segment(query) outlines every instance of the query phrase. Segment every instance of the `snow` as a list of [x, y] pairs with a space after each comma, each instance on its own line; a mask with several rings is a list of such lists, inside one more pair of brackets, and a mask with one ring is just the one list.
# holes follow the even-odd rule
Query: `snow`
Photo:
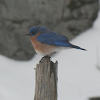
[[[99, 11], [97, 20], [94, 23], [93, 27], [85, 32], [78, 36], [73, 40], [70, 42], [81, 47], [87, 49], [87, 51], [78, 50], [74, 49], [65, 50], [63, 51], [53, 58], [52, 59], [53, 62], [58, 61], [58, 99], [61, 100], [88, 100], [88, 98], [93, 97], [99, 96], [100, 98], [100, 51], [100, 13]], [[35, 81], [35, 71], [34, 69], [41, 58], [41, 56], [40, 55], [36, 55], [34, 58], [29, 61], [16, 61], [5, 57], [1, 55], [0, 56], [0, 100], [32, 100], [34, 99]]]

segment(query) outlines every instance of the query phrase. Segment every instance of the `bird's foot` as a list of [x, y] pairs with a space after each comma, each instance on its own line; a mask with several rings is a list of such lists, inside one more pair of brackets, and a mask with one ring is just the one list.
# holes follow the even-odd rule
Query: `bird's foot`
[[41, 58], [51, 58], [51, 57], [47, 55], [43, 57]]
[[52, 58], [51, 57], [47, 55], [43, 57], [42, 58], [40, 61], [40, 62], [44, 62], [43, 61], [44, 58], [48, 59]]

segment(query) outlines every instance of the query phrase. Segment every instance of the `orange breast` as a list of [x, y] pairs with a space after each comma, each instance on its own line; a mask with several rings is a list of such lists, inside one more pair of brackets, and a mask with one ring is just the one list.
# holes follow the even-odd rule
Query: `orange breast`
[[56, 46], [44, 44], [40, 42], [38, 42], [36, 38], [41, 34], [39, 34], [31, 38], [31, 41], [35, 50], [38, 52], [42, 53], [44, 55], [48, 55], [52, 53], [53, 51], [54, 53], [55, 47]]

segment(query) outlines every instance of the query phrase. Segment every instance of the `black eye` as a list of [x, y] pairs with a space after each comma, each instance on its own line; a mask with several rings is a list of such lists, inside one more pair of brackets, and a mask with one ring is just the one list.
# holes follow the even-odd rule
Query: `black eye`
[[32, 37], [36, 35], [36, 33], [35, 32], [31, 32], [30, 36], [32, 36]]
[[31, 33], [34, 34], [34, 32]]
[[35, 34], [33, 31], [30, 35], [31, 36]]

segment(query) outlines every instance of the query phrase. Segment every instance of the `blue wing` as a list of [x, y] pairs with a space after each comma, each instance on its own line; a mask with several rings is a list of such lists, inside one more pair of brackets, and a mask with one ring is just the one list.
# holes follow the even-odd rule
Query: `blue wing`
[[66, 36], [62, 35], [59, 34], [52, 31], [51, 31], [47, 33], [43, 33], [41, 34], [37, 37], [37, 41], [41, 42], [42, 43], [51, 45], [62, 46], [69, 47], [70, 45], [69, 41], [68, 43], [68, 38]]
[[45, 44], [53, 45], [58, 46], [69, 47], [78, 49], [83, 50], [87, 50], [85, 49], [84, 49], [78, 46], [74, 45], [70, 43], [69, 42], [67, 37], [63, 35], [61, 35], [57, 33], [51, 31], [47, 33], [43, 33], [41, 34], [37, 37], [37, 41], [38, 41]]

